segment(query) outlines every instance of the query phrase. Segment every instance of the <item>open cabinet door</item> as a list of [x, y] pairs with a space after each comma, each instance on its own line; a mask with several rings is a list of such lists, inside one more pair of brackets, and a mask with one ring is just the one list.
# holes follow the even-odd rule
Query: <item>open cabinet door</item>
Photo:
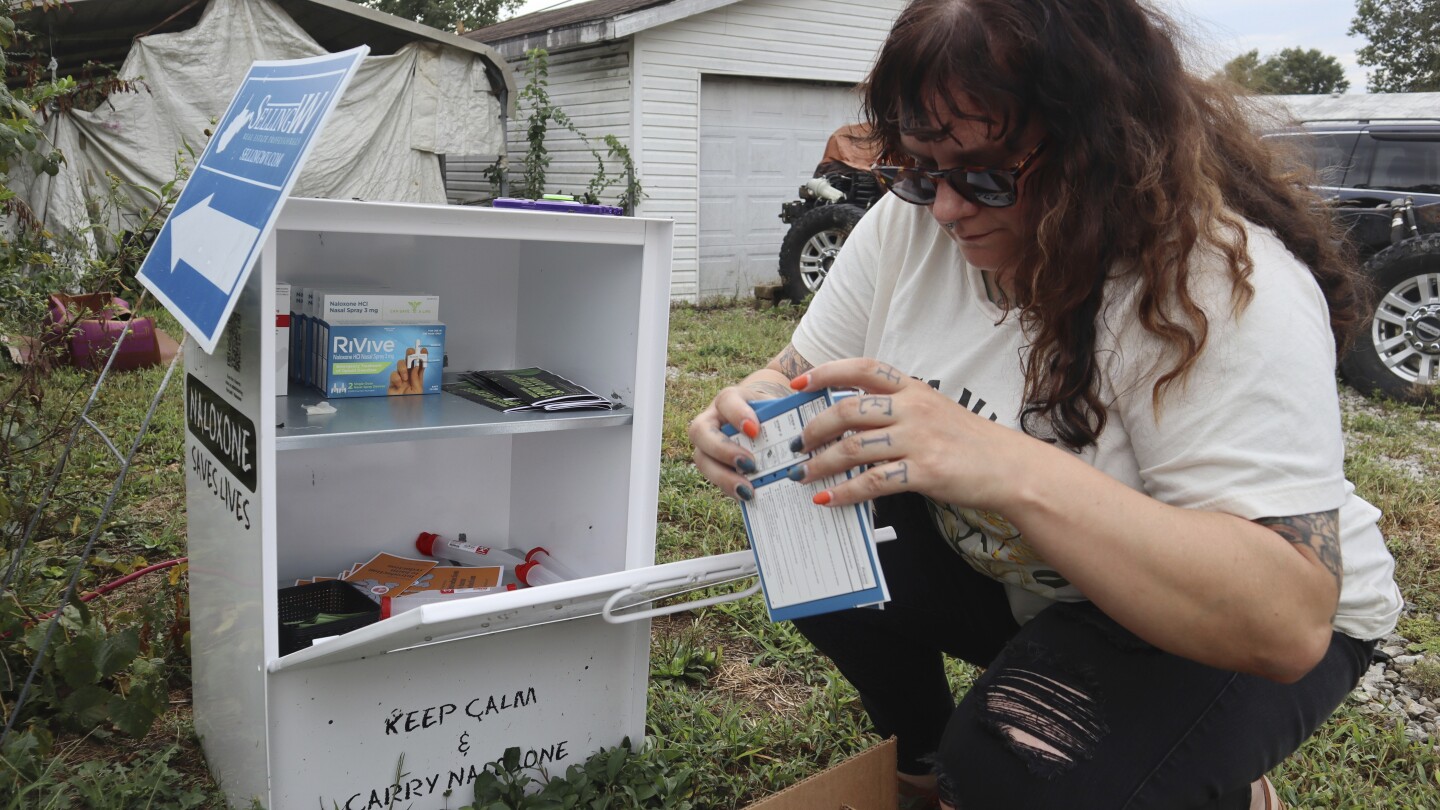
[[479, 595], [472, 598], [423, 606], [271, 661], [267, 669], [273, 673], [332, 665], [495, 633], [523, 629], [585, 617], [603, 615], [608, 623], [621, 623], [742, 598], [759, 590], [758, 581], [745, 589], [702, 600], [657, 609], [646, 607], [656, 600], [753, 576], [756, 571], [753, 552], [747, 550], [705, 558], [693, 559], [520, 590]]

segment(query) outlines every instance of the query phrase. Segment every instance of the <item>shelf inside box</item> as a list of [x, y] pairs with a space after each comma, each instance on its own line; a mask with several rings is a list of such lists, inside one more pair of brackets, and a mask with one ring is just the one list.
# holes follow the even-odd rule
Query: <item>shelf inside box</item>
[[289, 396], [277, 397], [276, 451], [323, 448], [347, 445], [516, 434], [628, 425], [633, 422], [633, 410], [626, 408], [538, 413], [503, 413], [449, 393], [385, 397], [362, 397], [328, 400], [337, 413], [310, 416], [304, 408], [326, 399], [320, 391], [292, 382]]

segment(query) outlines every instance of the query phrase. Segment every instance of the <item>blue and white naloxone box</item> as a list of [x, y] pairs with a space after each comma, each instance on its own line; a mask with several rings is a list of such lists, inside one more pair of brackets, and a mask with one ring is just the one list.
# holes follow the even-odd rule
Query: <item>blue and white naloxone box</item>
[[312, 326], [317, 368], [322, 366], [329, 342], [328, 336], [331, 325], [348, 324], [389, 325], [427, 325], [441, 323], [437, 295], [384, 292], [374, 292], [373, 288], [337, 291], [333, 289], [317, 288], [312, 299]]
[[318, 387], [330, 398], [435, 394], [441, 392], [446, 327], [442, 324], [396, 325], [329, 324]]

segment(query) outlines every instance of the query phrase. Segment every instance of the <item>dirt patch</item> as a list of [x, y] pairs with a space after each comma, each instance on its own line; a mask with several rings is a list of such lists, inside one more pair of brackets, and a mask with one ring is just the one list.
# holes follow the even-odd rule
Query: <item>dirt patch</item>
[[712, 681], [712, 687], [719, 692], [736, 697], [770, 714], [791, 714], [802, 708], [813, 694], [813, 689], [782, 667], [754, 667], [746, 660], [736, 660], [727, 655], [720, 665]]

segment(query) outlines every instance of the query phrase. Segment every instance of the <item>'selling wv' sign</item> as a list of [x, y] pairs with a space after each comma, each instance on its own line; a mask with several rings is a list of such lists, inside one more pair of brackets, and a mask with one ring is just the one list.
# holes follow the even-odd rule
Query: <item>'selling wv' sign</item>
[[254, 62], [230, 104], [145, 260], [137, 276], [175, 316], [206, 353], [212, 353], [259, 252], [320, 133], [369, 47], [303, 60]]

